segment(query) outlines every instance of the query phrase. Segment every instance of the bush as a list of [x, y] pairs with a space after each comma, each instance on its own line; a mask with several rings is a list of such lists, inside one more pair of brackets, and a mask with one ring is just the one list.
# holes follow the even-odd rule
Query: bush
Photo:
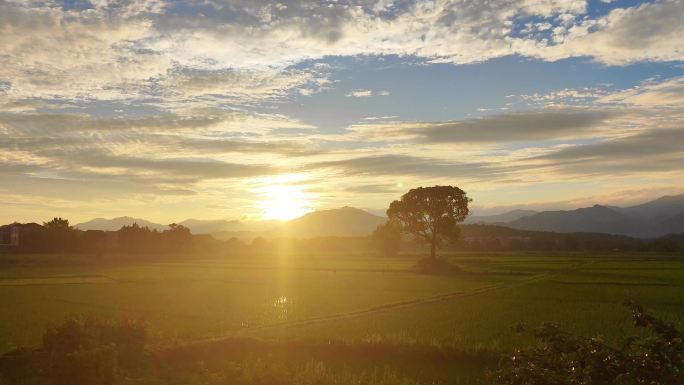
[[94, 384], [103, 385], [116, 384], [124, 374], [139, 371], [145, 360], [146, 327], [143, 323], [127, 319], [114, 323], [90, 317], [84, 318], [72, 318], [62, 324], [48, 329], [44, 335], [42, 345], [39, 349], [33, 351], [25, 350], [17, 350], [2, 357], [2, 366], [0, 370], [0, 383], [4, 380], [12, 384], [88, 385]]
[[649, 329], [652, 333], [651, 337], [642, 339], [632, 338], [623, 346], [619, 347], [610, 346], [600, 339], [579, 337], [562, 331], [556, 324], [546, 324], [534, 331], [535, 337], [542, 342], [542, 346], [524, 350], [518, 350], [502, 362], [500, 369], [494, 376], [495, 382], [504, 385], [658, 385], [684, 384], [684, 346], [682, 333], [672, 324], [668, 324], [645, 312], [641, 306], [626, 302], [632, 309], [635, 326]]

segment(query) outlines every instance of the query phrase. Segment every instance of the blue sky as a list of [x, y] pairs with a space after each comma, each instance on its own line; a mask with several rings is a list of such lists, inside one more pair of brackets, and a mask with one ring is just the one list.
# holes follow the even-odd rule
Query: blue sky
[[[573, 58], [550, 62], [514, 56], [493, 59], [486, 62], [461, 65], [446, 64], [418, 65], [410, 58], [391, 56], [375, 57], [337, 57], [320, 60], [335, 69], [331, 77], [336, 83], [334, 88], [309, 96], [300, 96], [278, 103], [278, 110], [296, 117], [308, 123], [338, 131], [367, 117], [380, 116], [395, 116], [401, 120], [438, 121], [469, 118], [493, 113], [482, 109], [498, 110], [511, 102], [516, 109], [530, 109], [527, 105], [510, 95], [531, 95], [537, 93], [544, 94], [566, 88], [576, 89], [598, 87], [608, 90], [617, 90], [635, 87], [645, 79], [658, 78], [670, 78], [684, 75], [684, 66], [674, 66], [670, 63], [638, 63], [627, 66], [608, 66], [593, 62], [587, 58]], [[365, 89], [390, 92], [386, 97], [362, 98], [349, 98], [344, 96], [357, 89]]]
[[642, 1], [521, 0], [479, 1], [427, 0], [400, 1], [372, 0], [287, 1], [217, 0], [195, 1], [140, 0], [0, 1], [0, 205], [0, 221], [39, 221], [59, 214], [75, 221], [132, 214], [161, 222], [195, 218], [287, 219], [311, 210], [351, 205], [379, 212], [410, 187], [439, 184], [459, 185], [471, 195], [476, 213], [487, 214], [514, 208], [571, 208], [595, 203], [628, 204], [668, 194], [683, 193], [684, 129], [684, 2], [680, 0]]

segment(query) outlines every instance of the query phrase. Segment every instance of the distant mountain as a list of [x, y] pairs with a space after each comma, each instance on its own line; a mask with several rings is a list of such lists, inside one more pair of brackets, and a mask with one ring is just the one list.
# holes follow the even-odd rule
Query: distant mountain
[[559, 211], [546, 211], [513, 220], [504, 224], [517, 229], [540, 231], [567, 232], [595, 232], [624, 235], [645, 238], [684, 232], [684, 194], [675, 196], [665, 196], [649, 202], [629, 207], [611, 207], [596, 205], [592, 207], [573, 210]]
[[595, 232], [628, 235], [633, 235], [638, 234], [641, 230], [641, 226], [625, 215], [613, 209], [604, 206], [596, 205], [592, 207], [565, 211], [546, 211], [529, 216], [523, 217], [507, 223], [511, 227], [524, 230], [562, 232]]
[[509, 222], [528, 216], [538, 213], [537, 211], [531, 210], [514, 210], [496, 215], [480, 216], [471, 216], [466, 219], [465, 223], [474, 224], [487, 224], [504, 223]]
[[[644, 238], [664, 236], [670, 234], [684, 233], [684, 194], [675, 196], [665, 196], [649, 202], [628, 207], [617, 207], [597, 205], [591, 207], [570, 210], [534, 212], [530, 210], [515, 210], [497, 215], [471, 217], [465, 222], [472, 224], [482, 223], [502, 225], [521, 230], [558, 232], [588, 232], [614, 234]], [[357, 208], [345, 207], [337, 209], [316, 211], [282, 224], [274, 221], [205, 220], [189, 219], [179, 223], [191, 229], [194, 234], [213, 234], [220, 238], [238, 237], [243, 238], [282, 236], [306, 238], [321, 236], [362, 236], [370, 234], [380, 224], [386, 222], [385, 218]], [[159, 230], [166, 230], [167, 226], [138, 218], [121, 217], [110, 219], [98, 218], [75, 226], [82, 230], [104, 230], [115, 231], [126, 225], [134, 223]]]
[[650, 224], [656, 224], [669, 219], [679, 214], [684, 213], [684, 194], [673, 196], [664, 196], [655, 200], [645, 203], [629, 207], [621, 208], [617, 208], [617, 210], [631, 217], [637, 218]]
[[684, 213], [680, 213], [665, 220], [657, 224], [655, 228], [657, 233], [662, 235], [671, 234], [684, 234]]
[[382, 217], [372, 214], [360, 209], [349, 207], [341, 207], [343, 208], [318, 211], [313, 212], [285, 223], [279, 230], [280, 234], [295, 237], [305, 238], [323, 236], [359, 236], [368, 235], [372, 233], [378, 225], [385, 223], [386, 219]]
[[190, 229], [193, 234], [206, 234], [222, 232], [236, 231], [240, 231], [244, 229], [244, 222], [237, 220], [208, 220], [188, 219], [178, 223]]
[[148, 221], [144, 219], [124, 216], [110, 219], [100, 218], [93, 219], [93, 220], [75, 225], [75, 227], [81, 230], [92, 230], [115, 231], [119, 230], [123, 226], [128, 226], [136, 223], [140, 226], [162, 231], [168, 229], [168, 226]]

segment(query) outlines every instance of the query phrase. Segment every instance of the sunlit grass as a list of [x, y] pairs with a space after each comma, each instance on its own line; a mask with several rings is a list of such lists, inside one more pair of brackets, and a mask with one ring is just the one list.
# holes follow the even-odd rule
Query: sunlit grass
[[[600, 255], [473, 254], [456, 257], [452, 261], [464, 271], [450, 276], [421, 275], [410, 270], [415, 258], [404, 257], [391, 259], [364, 255], [261, 257], [143, 263], [53, 265], [40, 263], [5, 268], [0, 275], [5, 284], [0, 291], [0, 303], [13, 311], [0, 313], [0, 350], [21, 346], [36, 345], [47, 324], [59, 322], [69, 315], [91, 313], [111, 318], [127, 315], [146, 319], [150, 326], [153, 342], [171, 338], [186, 340], [210, 336], [238, 334], [266, 338], [306, 339], [324, 341], [335, 340], [365, 343], [390, 343], [457, 347], [464, 350], [491, 350], [506, 349], [524, 342], [511, 328], [521, 322], [534, 326], [545, 321], [559, 322], [568, 329], [586, 334], [616, 338], [630, 327], [629, 314], [619, 303], [628, 296], [634, 298], [667, 319], [681, 322], [684, 306], [682, 271], [684, 260], [655, 258], [623, 259]], [[464, 293], [504, 284], [492, 292], [403, 308], [392, 308], [346, 318], [347, 314], [447, 293]], [[333, 317], [328, 320], [299, 325], [297, 321]], [[551, 274], [529, 284], [523, 281], [540, 274]], [[77, 279], [90, 276], [107, 277], [96, 281]], [[72, 277], [64, 283], [60, 277]]]

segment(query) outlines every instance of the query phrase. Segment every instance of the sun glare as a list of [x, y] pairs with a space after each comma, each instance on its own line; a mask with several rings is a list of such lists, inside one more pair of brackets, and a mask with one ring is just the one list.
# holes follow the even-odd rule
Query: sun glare
[[301, 216], [313, 210], [315, 195], [306, 191], [307, 187], [303, 182], [307, 177], [299, 174], [289, 174], [287, 175], [265, 179], [259, 182], [263, 186], [253, 190], [261, 196], [258, 205], [261, 211], [261, 217], [264, 219], [272, 219], [284, 221], [293, 219]]

